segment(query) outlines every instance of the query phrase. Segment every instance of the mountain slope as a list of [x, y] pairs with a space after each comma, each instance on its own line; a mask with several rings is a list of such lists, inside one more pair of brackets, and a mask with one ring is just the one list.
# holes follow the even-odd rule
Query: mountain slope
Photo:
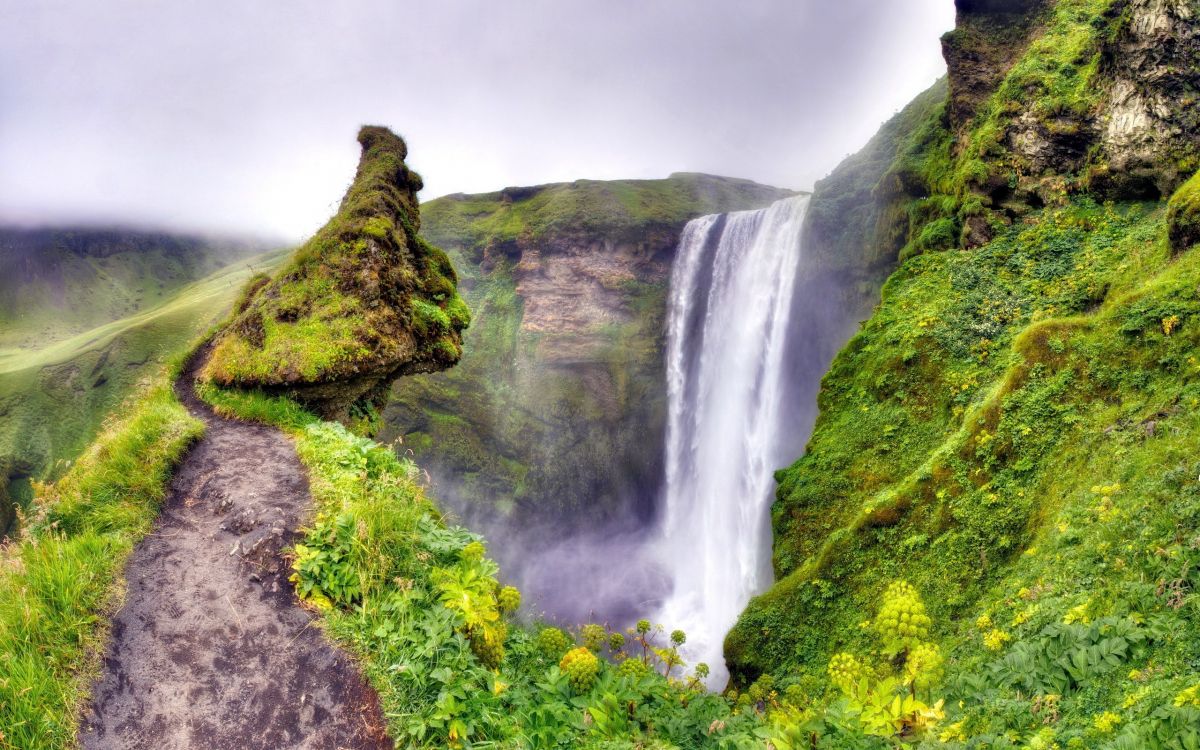
[[[1189, 124], [1198, 81], [1195, 3], [1061, 1], [1052, 3], [959, 3], [959, 26], [946, 40], [951, 99], [911, 133], [875, 194], [896, 183], [907, 187], [884, 213], [901, 217], [900, 267], [888, 280], [876, 312], [835, 360], [821, 387], [820, 416], [805, 456], [782, 472], [774, 515], [776, 586], [751, 604], [726, 642], [727, 656], [744, 683], [763, 673], [833, 698], [842, 692], [826, 682], [833, 656], [872, 649], [878, 601], [892, 581], [907, 580], [926, 603], [933, 625], [929, 637], [945, 657], [946, 741], [972, 747], [1005, 741], [1031, 747], [1176, 747], [1158, 737], [1194, 743], [1197, 714], [1187, 691], [1199, 681], [1194, 601], [1198, 499], [1192, 450], [1200, 435], [1191, 407], [1198, 395], [1195, 357], [1200, 261], [1181, 235], [1189, 185], [1174, 198], [1169, 219], [1165, 201], [1196, 166], [1197, 130]], [[982, 46], [997, 69], [983, 76], [965, 51]], [[1123, 93], [1132, 80], [1138, 99]], [[866, 700], [850, 689], [845, 701]]]
[[[169, 356], [178, 352], [225, 313], [247, 276], [272, 268], [282, 259], [282, 252], [245, 255], [247, 243], [210, 251], [187, 240], [138, 235], [86, 234], [81, 229], [63, 233], [90, 250], [64, 259], [52, 244], [46, 255], [31, 251], [23, 257], [37, 257], [27, 265], [5, 256], [15, 276], [4, 276], [7, 283], [24, 273], [19, 267], [39, 268], [30, 283], [32, 289], [63, 288], [65, 297], [31, 292], [23, 287], [14, 297], [27, 305], [1, 329], [4, 343], [0, 345], [0, 536], [7, 530], [16, 506], [26, 504], [31, 496], [30, 480], [41, 480], [62, 474], [62, 462], [69, 462], [94, 438], [106, 416]], [[190, 277], [228, 256], [241, 259], [201, 279]], [[131, 249], [101, 255], [95, 249], [114, 246]], [[110, 319], [114, 310], [133, 312]], [[119, 283], [118, 278], [140, 280], [135, 284]], [[63, 236], [49, 231], [47, 237]]]

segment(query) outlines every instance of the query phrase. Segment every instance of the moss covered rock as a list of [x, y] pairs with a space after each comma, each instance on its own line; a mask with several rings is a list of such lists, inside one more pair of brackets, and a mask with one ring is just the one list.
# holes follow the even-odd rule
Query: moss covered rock
[[402, 375], [443, 370], [456, 364], [462, 353], [461, 331], [469, 325], [469, 311], [457, 292], [457, 277], [447, 255], [418, 236], [420, 223], [416, 193], [423, 186], [420, 177], [405, 165], [407, 150], [403, 140], [385, 128], [366, 125], [358, 134], [362, 154], [355, 179], [335, 216], [297, 252], [289, 265], [250, 296], [236, 315], [218, 335], [202, 377], [219, 385], [284, 391], [329, 418], [347, 420], [355, 412], [367, 412], [382, 405], [391, 382]]
[[1169, 237], [1173, 251], [1180, 252], [1200, 242], [1200, 171], [1174, 194], [1169, 203], [1167, 216]]

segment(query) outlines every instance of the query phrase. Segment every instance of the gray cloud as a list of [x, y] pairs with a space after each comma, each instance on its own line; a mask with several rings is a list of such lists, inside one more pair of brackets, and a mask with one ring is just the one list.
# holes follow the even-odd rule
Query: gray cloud
[[21, 221], [112, 220], [303, 235], [325, 220], [350, 179], [358, 152], [353, 133], [361, 122], [387, 124], [409, 139], [411, 163], [426, 177], [424, 197], [578, 178], [659, 177], [680, 169], [728, 174], [788, 187], [809, 187], [944, 70], [936, 38], [953, 24], [952, 0], [605, 0], [465, 1], [430, 3], [306, 0], [109, 1], [4, 0], [0, 10], [0, 218]]

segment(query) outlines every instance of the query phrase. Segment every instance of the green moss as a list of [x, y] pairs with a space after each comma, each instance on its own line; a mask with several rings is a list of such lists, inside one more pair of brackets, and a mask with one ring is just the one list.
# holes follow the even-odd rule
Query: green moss
[[1198, 172], [1179, 189], [1169, 200], [1167, 218], [1170, 242], [1174, 252], [1180, 252], [1200, 242], [1200, 172]]
[[[203, 377], [225, 385], [291, 387], [342, 382], [371, 375], [381, 378], [400, 370], [414, 371], [446, 368], [458, 361], [458, 335], [470, 318], [456, 290], [456, 276], [446, 254], [418, 237], [419, 218], [415, 195], [421, 186], [420, 177], [403, 163], [408, 151], [403, 141], [385, 129], [367, 126], [358, 133], [363, 152], [355, 179], [342, 201], [338, 212], [249, 303], [218, 338]], [[348, 404], [362, 394], [345, 394]], [[345, 404], [339, 402], [330, 408], [344, 411]], [[332, 399], [325, 392], [313, 398]], [[443, 336], [455, 341], [439, 343]], [[416, 338], [409, 326], [416, 325]]]

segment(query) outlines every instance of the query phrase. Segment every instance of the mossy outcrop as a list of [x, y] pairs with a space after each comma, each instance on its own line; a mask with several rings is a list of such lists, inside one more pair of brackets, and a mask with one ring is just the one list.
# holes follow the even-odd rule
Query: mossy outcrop
[[447, 255], [418, 236], [420, 221], [416, 193], [423, 186], [420, 177], [406, 166], [407, 147], [402, 139], [383, 127], [365, 126], [357, 135], [363, 150], [356, 175], [335, 216], [296, 253], [291, 263], [268, 283], [260, 284], [216, 338], [202, 377], [219, 385], [287, 392], [327, 418], [344, 420], [372, 413], [383, 404], [392, 381], [401, 376], [447, 369], [457, 363], [462, 353], [461, 333], [470, 321], [469, 311], [457, 291], [457, 275]]
[[911, 144], [908, 177], [925, 192], [922, 241], [908, 245], [905, 254], [954, 247], [976, 247], [1041, 206], [1060, 206], [1073, 195], [1088, 194], [1111, 200], [1153, 200], [1168, 196], [1200, 166], [1200, 38], [1200, 27], [1195, 22], [1200, 6], [1193, 0], [957, 0], [957, 28], [942, 39], [951, 93], [941, 120], [926, 129], [927, 139]]
[[1200, 242], [1200, 171], [1176, 192], [1169, 202], [1167, 218], [1170, 243], [1175, 252], [1181, 252]]

